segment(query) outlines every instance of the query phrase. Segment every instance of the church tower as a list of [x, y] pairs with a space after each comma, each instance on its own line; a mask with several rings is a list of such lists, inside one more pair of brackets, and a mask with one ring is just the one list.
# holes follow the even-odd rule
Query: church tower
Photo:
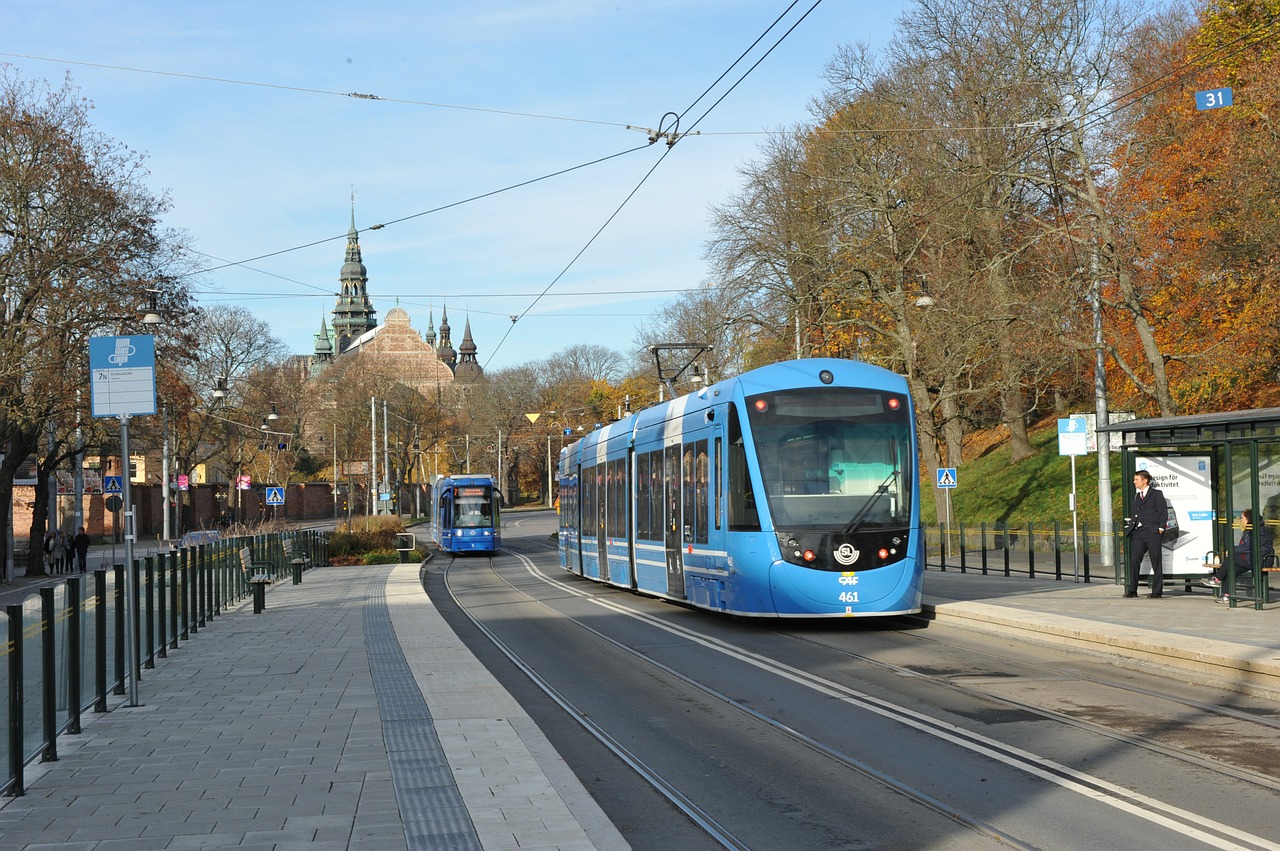
[[320, 330], [315, 336], [314, 355], [312, 361], [311, 375], [318, 375], [334, 357], [334, 350], [333, 341], [326, 321], [322, 314]]
[[456, 355], [451, 343], [450, 334], [450, 328], [447, 317], [447, 306], [442, 310], [442, 320], [439, 327], [440, 341], [436, 351], [439, 359], [449, 367], [451, 371], [455, 368], [457, 362]]
[[458, 351], [460, 358], [459, 362], [454, 370], [456, 380], [465, 384], [473, 383], [481, 377], [482, 369], [477, 360], [477, 348], [473, 340], [468, 317], [465, 324], [464, 337]]
[[355, 226], [353, 205], [344, 263], [339, 276], [341, 290], [334, 309], [332, 326], [334, 338], [333, 355], [341, 354], [362, 334], [376, 327], [375, 313], [367, 293], [367, 270], [363, 263], [358, 238], [358, 232]]

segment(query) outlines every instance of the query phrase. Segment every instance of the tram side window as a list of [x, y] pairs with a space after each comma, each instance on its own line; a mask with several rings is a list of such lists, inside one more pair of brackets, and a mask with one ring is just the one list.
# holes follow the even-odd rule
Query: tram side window
[[601, 463], [594, 468], [594, 491], [593, 496], [594, 524], [598, 533], [606, 534], [607, 511], [607, 464]]
[[696, 516], [695, 505], [696, 495], [694, 486], [695, 476], [695, 456], [692, 444], [685, 444], [683, 448], [682, 463], [683, 519], [684, 535], [683, 539], [687, 542], [693, 541], [696, 535]]
[[615, 537], [619, 535], [618, 520], [618, 461], [608, 461], [606, 465], [606, 525], [608, 536]]
[[700, 439], [694, 443], [695, 464], [695, 542], [705, 544], [708, 540], [708, 505], [709, 501], [708, 486], [708, 440]]
[[619, 459], [614, 462], [615, 470], [614, 495], [614, 512], [615, 535], [620, 536], [626, 536], [626, 514], [625, 481], [626, 463], [625, 459]]
[[611, 463], [606, 461], [601, 467], [602, 473], [601, 506], [601, 514], [604, 532], [608, 536], [615, 534], [612, 513], [614, 471]]
[[570, 479], [569, 492], [569, 511], [567, 525], [575, 531], [578, 531], [580, 512], [580, 494], [579, 479], [575, 476]]
[[572, 486], [573, 496], [573, 515], [572, 522], [575, 529], [581, 534], [583, 523], [583, 483], [581, 470], [579, 470], [578, 475], [574, 477]]
[[714, 456], [711, 470], [716, 475], [713, 484], [713, 507], [714, 527], [717, 531], [722, 528], [722, 494], [723, 490], [722, 479], [722, 438], [717, 436], [714, 441]]
[[636, 505], [637, 539], [650, 539], [650, 523], [649, 519], [650, 497], [650, 491], [648, 487], [650, 457], [648, 453], [641, 453], [636, 456], [637, 472]]
[[728, 523], [730, 531], [760, 531], [760, 524], [748, 464], [747, 451], [736, 405], [730, 404], [729, 411], [727, 461], [725, 472], [725, 485], [728, 496]]
[[[649, 540], [663, 540], [664, 536], [663, 527], [664, 518], [663, 511], [662, 469], [663, 463], [661, 450], [649, 452], [649, 476], [646, 496], [649, 506]], [[641, 482], [641, 487], [645, 486], [646, 482]]]

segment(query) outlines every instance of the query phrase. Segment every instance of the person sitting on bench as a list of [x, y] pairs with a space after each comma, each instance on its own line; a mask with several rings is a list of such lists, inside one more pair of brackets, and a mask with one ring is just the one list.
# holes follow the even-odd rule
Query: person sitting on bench
[[[1253, 522], [1251, 509], [1242, 510], [1244, 528], [1239, 542], [1235, 545], [1230, 565], [1224, 564], [1214, 569], [1213, 575], [1202, 583], [1214, 587], [1220, 587], [1226, 579], [1228, 566], [1234, 567], [1235, 577], [1252, 571], [1253, 546], [1252, 541]], [[1275, 555], [1272, 532], [1263, 523], [1259, 530], [1260, 553], [1264, 567], [1274, 562]]]

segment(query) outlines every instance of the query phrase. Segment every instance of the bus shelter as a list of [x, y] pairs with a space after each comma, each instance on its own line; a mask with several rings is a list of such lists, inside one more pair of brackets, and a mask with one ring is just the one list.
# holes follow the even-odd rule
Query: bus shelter
[[[1260, 610], [1270, 599], [1271, 577], [1279, 572], [1267, 543], [1280, 540], [1280, 408], [1250, 410], [1132, 420], [1100, 427], [1099, 432], [1120, 432], [1124, 489], [1123, 512], [1126, 518], [1132, 515], [1135, 492], [1130, 482], [1139, 469], [1149, 472], [1169, 503], [1169, 521], [1163, 537], [1163, 563], [1166, 581], [1197, 583], [1209, 576], [1216, 565], [1231, 565], [1235, 548], [1246, 528], [1259, 532], [1250, 536], [1251, 552], [1248, 572], [1228, 569], [1222, 587], [1232, 607], [1247, 601]], [[1129, 569], [1129, 541], [1125, 540], [1123, 566], [1127, 580]], [[1244, 511], [1249, 510], [1254, 523], [1245, 527]], [[1142, 574], [1151, 571], [1144, 559]]]

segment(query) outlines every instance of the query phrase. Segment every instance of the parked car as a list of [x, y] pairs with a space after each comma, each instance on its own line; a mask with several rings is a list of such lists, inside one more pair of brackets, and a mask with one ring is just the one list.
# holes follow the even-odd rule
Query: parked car
[[220, 539], [221, 535], [220, 531], [216, 530], [199, 530], [185, 533], [180, 541], [179, 548], [183, 548], [192, 547], [207, 543], [211, 543]]

